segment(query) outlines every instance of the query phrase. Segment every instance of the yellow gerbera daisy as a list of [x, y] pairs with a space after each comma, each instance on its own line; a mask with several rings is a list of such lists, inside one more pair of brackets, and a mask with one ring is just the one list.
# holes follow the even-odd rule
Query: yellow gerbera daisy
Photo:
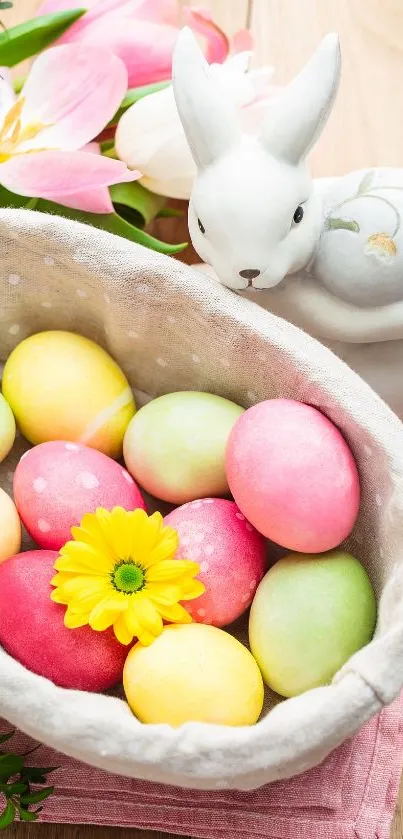
[[85, 514], [79, 527], [72, 527], [73, 539], [62, 548], [54, 566], [57, 573], [51, 582], [55, 589], [50, 596], [53, 601], [67, 606], [64, 620], [65, 626], [72, 629], [88, 624], [96, 631], [103, 631], [112, 625], [117, 639], [124, 645], [130, 644], [135, 636], [144, 645], [149, 645], [163, 630], [163, 620], [174, 623], [190, 623], [192, 618], [179, 602], [197, 598], [205, 591], [204, 585], [193, 577], [199, 572], [199, 565], [191, 561], [174, 559], [178, 544], [178, 533], [172, 528], [164, 525], [162, 517], [158, 512], [149, 517], [141, 508], [129, 512], [117, 506], [111, 512], [99, 507], [94, 514]]

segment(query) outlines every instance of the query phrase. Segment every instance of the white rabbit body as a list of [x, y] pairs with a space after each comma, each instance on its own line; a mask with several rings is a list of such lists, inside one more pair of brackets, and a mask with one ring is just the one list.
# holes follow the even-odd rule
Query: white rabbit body
[[301, 73], [273, 99], [259, 137], [242, 137], [234, 112], [217, 84], [212, 84], [207, 65], [190, 31], [181, 31], [174, 57], [174, 87], [177, 106], [198, 170], [189, 205], [189, 229], [193, 244], [203, 261], [211, 266], [221, 283], [313, 334], [348, 362], [403, 416], [403, 386], [401, 374], [403, 355], [403, 170], [383, 168], [353, 172], [343, 177], [312, 180], [304, 159], [319, 135], [332, 108], [339, 81], [340, 57], [337, 35], [328, 35]]

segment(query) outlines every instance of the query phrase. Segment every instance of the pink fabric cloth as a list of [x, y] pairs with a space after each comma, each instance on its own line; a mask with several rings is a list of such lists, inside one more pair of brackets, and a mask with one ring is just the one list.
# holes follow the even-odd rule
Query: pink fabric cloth
[[[61, 766], [50, 781], [56, 786], [55, 794], [44, 803], [41, 821], [46, 822], [87, 823], [152, 829], [207, 839], [388, 839], [399, 787], [399, 782], [403, 761], [403, 695], [366, 725], [355, 738], [345, 743], [331, 754], [324, 763], [300, 776], [247, 793], [228, 791], [207, 792], [191, 791], [118, 777], [90, 767], [59, 754], [44, 746], [31, 757], [34, 766]], [[32, 742], [19, 733], [11, 743], [16, 751], [26, 750]], [[7, 724], [3, 723], [2, 730], [8, 730]]]

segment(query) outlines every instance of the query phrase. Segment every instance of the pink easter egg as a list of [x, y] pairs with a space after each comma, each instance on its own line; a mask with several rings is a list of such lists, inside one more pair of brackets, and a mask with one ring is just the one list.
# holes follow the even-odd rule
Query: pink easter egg
[[232, 501], [221, 499], [207, 498], [188, 503], [176, 509], [165, 518], [165, 523], [177, 530], [179, 537], [179, 547], [176, 555], [176, 559], [188, 559], [199, 563], [200, 570], [198, 577], [206, 587], [205, 593], [193, 601], [185, 601], [183, 605], [195, 621], [220, 627], [228, 625], [238, 618], [251, 604], [257, 587], [266, 570], [266, 541], [247, 520]]
[[226, 455], [226, 469], [230, 489], [239, 508], [261, 533], [278, 544], [291, 550], [306, 553], [320, 553], [335, 548], [350, 534], [358, 514], [360, 499], [359, 476], [353, 456], [341, 433], [326, 416], [311, 406], [288, 399], [277, 399], [263, 402], [249, 409], [238, 419], [229, 437]]
[[23, 455], [16, 469], [14, 479], [14, 497], [18, 511], [27, 530], [37, 544], [43, 549], [58, 550], [71, 538], [71, 527], [79, 524], [85, 513], [93, 513], [99, 506], [109, 510], [117, 506], [130, 510], [146, 507], [141, 494], [133, 479], [125, 469], [106, 455], [94, 449], [75, 443], [60, 441], [51, 441], [36, 446]]
[[48, 679], [62, 687], [93, 692], [106, 691], [121, 680], [127, 649], [116, 640], [112, 631], [97, 632], [86, 626], [71, 630], [64, 626], [65, 607], [50, 601], [51, 580], [55, 573], [54, 568], [57, 552], [36, 550], [17, 554], [0, 565], [0, 644], [9, 654], [31, 671]]

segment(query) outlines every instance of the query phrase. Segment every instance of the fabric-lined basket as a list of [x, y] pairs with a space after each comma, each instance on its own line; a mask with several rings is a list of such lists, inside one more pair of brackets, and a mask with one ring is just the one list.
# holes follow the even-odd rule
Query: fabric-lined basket
[[[365, 564], [380, 599], [378, 626], [374, 640], [343, 667], [331, 685], [272, 706], [255, 727], [235, 728], [191, 723], [179, 728], [140, 724], [120, 698], [65, 690], [25, 669], [0, 649], [0, 715], [31, 736], [60, 751], [94, 765], [122, 775], [201, 789], [228, 788], [250, 789], [301, 772], [323, 760], [330, 751], [398, 695], [403, 683], [403, 426], [372, 390], [329, 351], [300, 331], [214, 283], [211, 279], [180, 263], [90, 227], [28, 210], [0, 210], [0, 360], [4, 362], [17, 343], [34, 332], [56, 328], [76, 331], [102, 344], [124, 369], [140, 402], [151, 396], [182, 389], [207, 390], [248, 406], [269, 397], [288, 396], [317, 406], [342, 430], [358, 461], [362, 490], [361, 514], [347, 547]], [[20, 437], [11, 454], [0, 467], [0, 485], [10, 493], [13, 470], [26, 444]]]

